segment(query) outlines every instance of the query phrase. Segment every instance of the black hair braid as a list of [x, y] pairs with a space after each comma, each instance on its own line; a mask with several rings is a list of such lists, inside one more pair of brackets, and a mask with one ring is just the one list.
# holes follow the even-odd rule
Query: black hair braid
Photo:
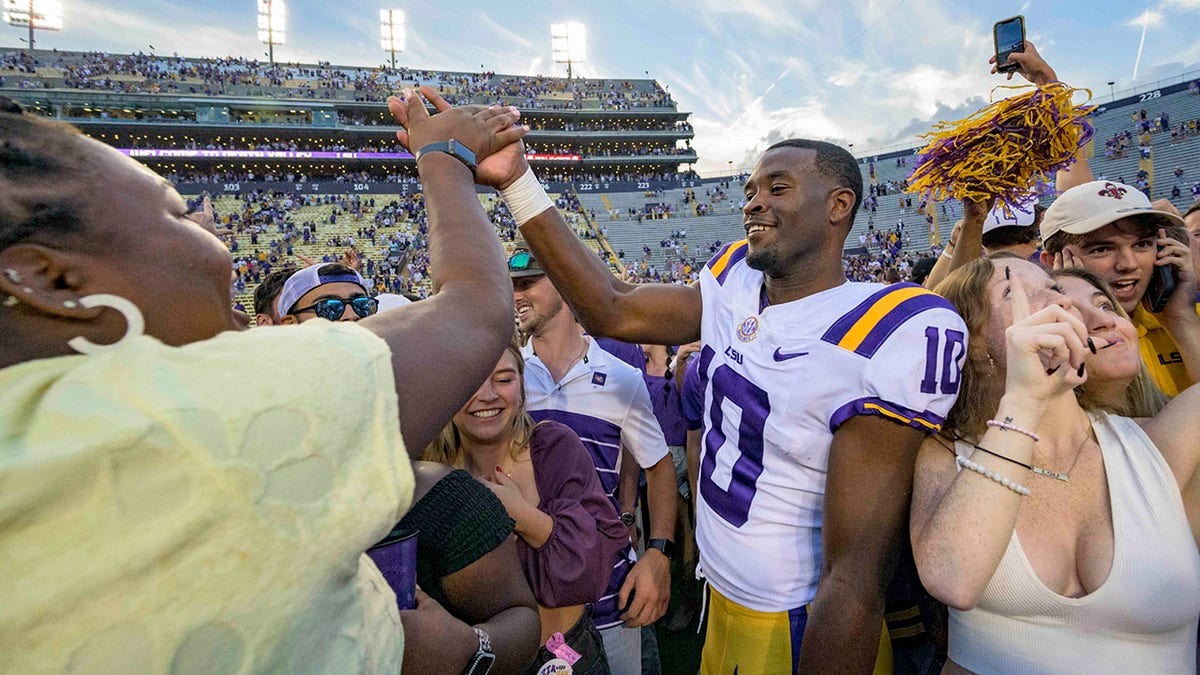
[[675, 348], [671, 346], [667, 346], [666, 349], [667, 353], [666, 358], [667, 365], [664, 374], [665, 381], [664, 384], [664, 393], [668, 393], [670, 391], [673, 380], [673, 372], [671, 368], [672, 360], [675, 354]]

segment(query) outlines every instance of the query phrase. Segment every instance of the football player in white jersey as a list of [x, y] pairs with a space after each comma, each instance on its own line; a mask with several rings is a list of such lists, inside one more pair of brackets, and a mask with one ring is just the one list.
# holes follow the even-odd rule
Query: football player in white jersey
[[512, 150], [480, 167], [480, 181], [499, 187], [534, 254], [590, 332], [638, 343], [682, 344], [701, 338], [706, 346], [700, 370], [706, 386], [698, 523], [702, 565], [714, 591], [702, 667], [703, 673], [861, 672], [891, 665], [881, 630], [885, 594], [903, 538], [917, 448], [926, 434], [936, 431], [956, 396], [967, 331], [960, 318], [938, 297], [911, 285], [850, 284], [843, 275], [841, 252], [861, 200], [862, 180], [856, 160], [842, 148], [818, 141], [792, 140], [769, 147], [745, 184], [744, 223], [748, 239], [725, 248], [705, 267], [699, 286], [631, 285], [616, 279], [544, 200], [523, 156]]

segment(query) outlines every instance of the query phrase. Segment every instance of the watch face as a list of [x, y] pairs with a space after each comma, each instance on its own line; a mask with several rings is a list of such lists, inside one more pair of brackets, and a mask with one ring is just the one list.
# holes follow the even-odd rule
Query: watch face
[[636, 519], [633, 513], [626, 512], [626, 513], [621, 514], [621, 520], [623, 524], [627, 527], [632, 527], [636, 523]]
[[496, 658], [494, 654], [480, 651], [476, 653], [471, 665], [466, 672], [470, 675], [488, 675], [493, 668]]

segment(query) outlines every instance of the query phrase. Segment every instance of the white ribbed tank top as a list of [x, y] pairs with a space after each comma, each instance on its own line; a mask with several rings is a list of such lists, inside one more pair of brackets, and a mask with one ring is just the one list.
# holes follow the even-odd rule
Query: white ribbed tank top
[[[1200, 556], [1186, 517], [1178, 485], [1160, 452], [1133, 419], [1102, 414], [1092, 417], [1105, 468], [1113, 508], [1114, 558], [1109, 576], [1099, 588], [1082, 598], [1067, 598], [1048, 589], [1035, 574], [1014, 531], [1004, 555], [975, 609], [965, 612], [949, 610], [949, 657], [956, 663], [977, 673], [1196, 673], [1197, 619], [1200, 614]], [[959, 453], [970, 452], [970, 446], [959, 444]]]

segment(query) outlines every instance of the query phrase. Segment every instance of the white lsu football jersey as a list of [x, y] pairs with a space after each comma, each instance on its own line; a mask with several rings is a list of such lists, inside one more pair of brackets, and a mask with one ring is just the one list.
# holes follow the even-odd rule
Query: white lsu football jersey
[[763, 612], [785, 611], [801, 606], [815, 598], [822, 562], [823, 503], [828, 459], [834, 431], [854, 415], [877, 415], [933, 434], [956, 399], [967, 345], [967, 328], [952, 306], [941, 297], [912, 284], [883, 285], [851, 282], [777, 307], [767, 305], [762, 273], [745, 265], [746, 240], [728, 245], [710, 261], [700, 276], [703, 297], [701, 375], [705, 387], [703, 436], [698, 484], [697, 535], [705, 577], [720, 593], [744, 606]]

